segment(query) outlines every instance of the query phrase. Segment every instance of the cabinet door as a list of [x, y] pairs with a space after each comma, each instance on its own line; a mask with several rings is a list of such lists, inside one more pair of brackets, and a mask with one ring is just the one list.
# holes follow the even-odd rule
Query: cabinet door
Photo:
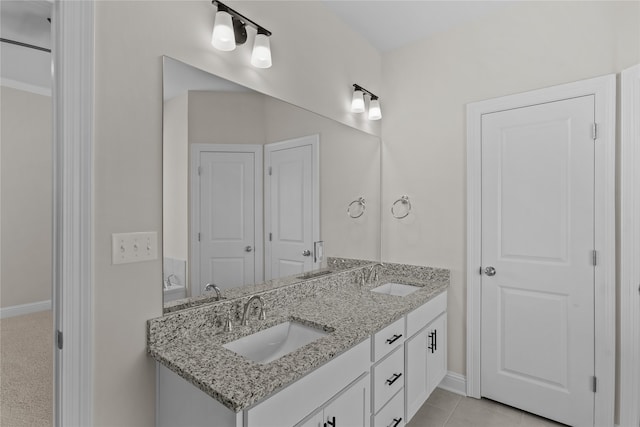
[[443, 313], [430, 324], [428, 328], [427, 341], [427, 397], [435, 389], [446, 375], [447, 367], [447, 353], [446, 330], [446, 313]]
[[315, 414], [299, 424], [298, 424], [294, 427], [323, 427], [323, 411], [321, 410]]
[[366, 375], [330, 403], [324, 409], [324, 418], [321, 427], [370, 427], [370, 376]]
[[405, 382], [405, 394], [407, 423], [409, 422], [422, 405], [428, 396], [427, 387], [427, 345], [429, 328], [427, 327], [411, 338], [405, 344], [406, 369]]

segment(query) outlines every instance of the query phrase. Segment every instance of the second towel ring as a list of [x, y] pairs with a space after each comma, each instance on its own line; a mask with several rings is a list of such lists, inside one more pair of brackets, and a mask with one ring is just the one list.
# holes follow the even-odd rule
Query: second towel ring
[[[347, 214], [352, 218], [357, 218], [361, 217], [364, 213], [366, 208], [366, 203], [364, 198], [363, 197], [359, 197], [359, 198], [351, 202], [348, 206], [347, 210]], [[355, 210], [355, 206], [354, 205], [360, 206], [359, 212], [360, 213], [356, 215], [355, 216], [351, 209]]]
[[[392, 204], [391, 211], [392, 215], [397, 219], [402, 219], [408, 216], [412, 208], [411, 203], [408, 196], [407, 195], [403, 195]], [[395, 211], [398, 203], [401, 203], [404, 207], [405, 205], [406, 213], [403, 214], [405, 215], [400, 215]]]

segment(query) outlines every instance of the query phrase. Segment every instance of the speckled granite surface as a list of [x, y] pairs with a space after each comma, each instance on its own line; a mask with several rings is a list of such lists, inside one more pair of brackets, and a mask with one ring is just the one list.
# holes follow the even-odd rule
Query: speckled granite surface
[[[420, 286], [420, 290], [406, 297], [389, 296], [369, 291], [375, 284], [362, 287], [354, 282], [364, 267], [345, 271], [261, 292], [267, 308], [267, 320], [260, 322], [255, 314], [250, 317], [249, 326], [239, 327], [241, 311], [249, 296], [183, 310], [157, 319], [149, 320], [147, 334], [149, 355], [234, 411], [238, 412], [262, 400], [337, 356], [446, 289], [449, 282], [449, 270], [391, 264], [386, 264], [381, 276], [380, 284], [387, 280], [399, 281]], [[221, 346], [226, 343], [288, 320], [296, 320], [332, 332], [328, 335], [267, 364], [257, 364]], [[228, 312], [232, 316], [234, 328], [231, 332], [222, 332], [222, 326]]]

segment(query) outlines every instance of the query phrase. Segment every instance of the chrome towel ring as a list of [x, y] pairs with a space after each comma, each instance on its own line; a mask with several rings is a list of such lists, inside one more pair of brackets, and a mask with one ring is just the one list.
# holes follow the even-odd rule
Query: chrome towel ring
[[[403, 195], [393, 203], [391, 208], [391, 212], [394, 218], [398, 219], [402, 219], [408, 216], [412, 208], [411, 203], [407, 195]], [[400, 210], [399, 202], [404, 208], [404, 214], [395, 211]]]
[[361, 217], [364, 213], [366, 208], [365, 201], [364, 197], [359, 197], [359, 198], [351, 202], [348, 206], [347, 210], [347, 214], [352, 218], [357, 218]]

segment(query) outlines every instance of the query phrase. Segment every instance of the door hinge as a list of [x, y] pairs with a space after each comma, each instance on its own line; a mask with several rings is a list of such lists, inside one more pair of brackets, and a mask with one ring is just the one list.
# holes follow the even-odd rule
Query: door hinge
[[272, 241], [272, 234], [270, 231], [269, 236], [269, 241]]
[[202, 167], [200, 166], [198, 166], [197, 172], [200, 177], [202, 174]]
[[592, 139], [594, 140], [598, 139], [598, 127], [597, 123], [593, 123], [592, 126]]
[[597, 252], [598, 251], [594, 250], [592, 252], [592, 260], [593, 266], [596, 266], [597, 264]]
[[271, 176], [272, 174], [272, 168], [270, 165], [268, 168], [268, 175]]
[[57, 348], [60, 350], [62, 350], [63, 346], [63, 335], [62, 331], [58, 330], [56, 330], [56, 338]]
[[594, 376], [592, 376], [592, 390], [595, 394], [597, 391], [597, 378]]
[[200, 240], [201, 242], [201, 234], [199, 231], [197, 237], [199, 242]]

